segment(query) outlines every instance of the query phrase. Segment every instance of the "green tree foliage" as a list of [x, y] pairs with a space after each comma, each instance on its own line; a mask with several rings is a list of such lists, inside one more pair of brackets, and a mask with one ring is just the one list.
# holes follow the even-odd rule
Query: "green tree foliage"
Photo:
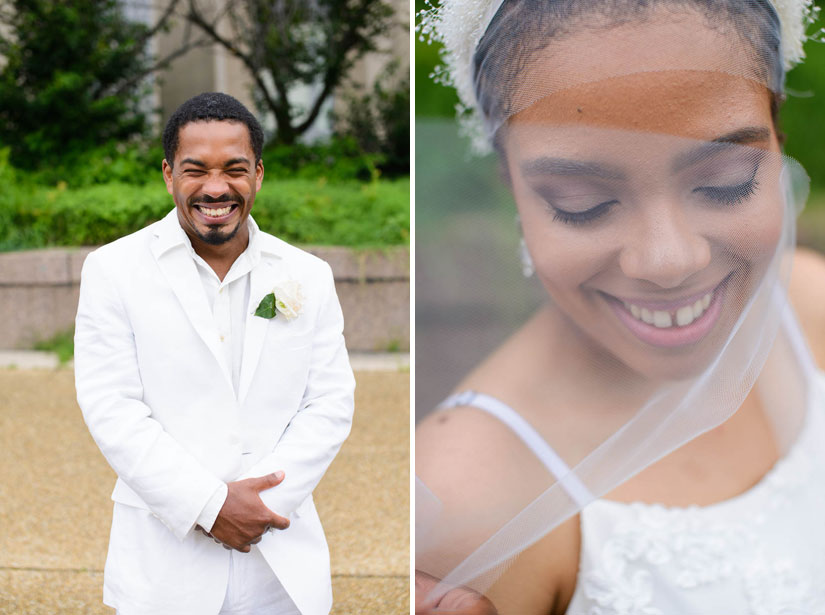
[[392, 177], [409, 174], [410, 168], [409, 156], [410, 148], [410, 83], [408, 73], [399, 79], [397, 75], [399, 64], [393, 61], [376, 80], [371, 91], [360, 95], [351, 95], [346, 98], [346, 111], [335, 117], [338, 135], [352, 137], [362, 151], [378, 157], [377, 166], [383, 175]]
[[[806, 59], [788, 74], [786, 88], [787, 98], [781, 112], [781, 127], [787, 137], [785, 148], [786, 153], [800, 162], [811, 177], [812, 195], [809, 205], [822, 206], [825, 202], [823, 195], [825, 191], [825, 43], [809, 40], [805, 45]], [[825, 21], [821, 18], [808, 29], [813, 32], [824, 26]], [[821, 6], [823, 2], [816, 2]]]
[[[426, 117], [455, 117], [455, 108], [458, 103], [458, 97], [454, 89], [435, 83], [431, 76], [436, 67], [441, 63], [440, 53], [441, 45], [437, 43], [430, 43], [421, 40], [420, 36], [416, 33], [415, 42], [415, 74], [416, 94], [415, 107], [417, 116]], [[415, 4], [416, 16], [416, 23], [420, 20], [416, 15], [428, 7], [424, 0], [416, 0]], [[432, 4], [438, 4], [434, 0]]]
[[147, 26], [129, 21], [124, 17], [116, 0], [9, 0], [2, 4], [0, 16], [0, 56], [6, 59], [0, 71], [0, 143], [10, 147], [14, 164], [24, 168], [33, 168], [75, 155], [111, 140], [123, 140], [143, 132], [147, 123], [138, 105], [143, 91], [142, 78], [150, 71], [150, 60], [145, 43], [151, 32]]
[[[45, 186], [36, 181], [39, 175], [14, 168], [8, 162], [8, 149], [0, 148], [0, 184], [5, 187], [0, 203], [0, 252], [54, 246], [101, 245], [133, 232], [166, 215], [175, 206], [161, 181], [159, 169], [155, 181], [144, 185], [113, 182], [73, 187], [63, 180], [54, 186]], [[276, 178], [268, 175], [256, 197], [252, 214], [262, 229], [293, 243], [370, 247], [407, 244], [409, 240], [409, 179], [362, 181], [350, 179], [329, 180], [325, 177]], [[346, 168], [330, 169], [334, 177], [341, 176]], [[139, 161], [132, 163], [133, 168], [139, 168]]]
[[[292, 144], [313, 125], [330, 95], [344, 80], [355, 62], [368, 52], [378, 50], [378, 38], [392, 27], [395, 12], [390, 4], [382, 0], [239, 0], [227, 3], [226, 10], [218, 13], [210, 12], [203, 0], [188, 0], [188, 10], [185, 15], [188, 20], [243, 62], [255, 84], [255, 95], [262, 110], [273, 113], [278, 128], [273, 140], [278, 143]], [[312, 92], [308, 104], [300, 104], [295, 100], [294, 91], [303, 87]]]

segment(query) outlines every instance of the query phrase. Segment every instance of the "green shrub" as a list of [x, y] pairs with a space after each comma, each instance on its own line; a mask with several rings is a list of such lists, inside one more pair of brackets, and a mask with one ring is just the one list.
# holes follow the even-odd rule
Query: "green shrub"
[[347, 137], [333, 139], [327, 143], [283, 145], [272, 145], [264, 149], [262, 157], [266, 178], [274, 177], [292, 179], [299, 178], [310, 179], [325, 178], [330, 181], [344, 181], [348, 180], [371, 181], [379, 175], [377, 166], [383, 160], [380, 155], [367, 153], [361, 149], [355, 139]]
[[57, 354], [60, 365], [64, 365], [73, 358], [74, 348], [74, 326], [69, 329], [62, 331], [47, 339], [36, 342], [33, 348], [36, 350], [51, 352]]
[[[331, 183], [324, 180], [289, 180], [268, 178], [256, 199], [253, 215], [262, 229], [292, 243], [359, 246], [376, 246], [402, 244], [409, 242], [409, 180], [377, 181], [367, 184], [352, 182]], [[166, 215], [174, 205], [160, 180], [150, 185], [140, 186], [116, 183], [72, 189], [63, 184], [53, 188], [45, 188], [23, 182], [5, 185], [12, 187], [0, 198], [0, 251], [57, 246], [100, 245], [137, 230]], [[0, 155], [0, 177], [13, 171], [3, 165]]]
[[[151, 141], [134, 141], [126, 143], [110, 142], [95, 148], [79, 153], [68, 152], [52, 164], [33, 171], [25, 171], [25, 181], [50, 186], [65, 183], [70, 189], [114, 182], [127, 184], [142, 185], [159, 182], [161, 177], [161, 165], [164, 155], [160, 139]], [[353, 138], [345, 137], [318, 144], [274, 145], [265, 148], [262, 156], [266, 178], [305, 179], [325, 178], [329, 181], [371, 181], [380, 175], [377, 165], [383, 161], [382, 155], [365, 153]]]
[[129, 143], [110, 142], [96, 148], [79, 153], [69, 152], [52, 165], [44, 167], [28, 175], [32, 182], [49, 186], [56, 186], [62, 183], [71, 188], [77, 188], [113, 182], [138, 185], [142, 185], [161, 181], [161, 162], [164, 156], [162, 147], [159, 142], [134, 141]]
[[296, 243], [359, 246], [375, 246], [405, 244], [409, 242], [410, 206], [409, 179], [385, 180], [368, 183], [328, 183], [322, 180], [280, 180], [265, 186], [256, 198], [253, 215], [261, 228], [282, 238]]

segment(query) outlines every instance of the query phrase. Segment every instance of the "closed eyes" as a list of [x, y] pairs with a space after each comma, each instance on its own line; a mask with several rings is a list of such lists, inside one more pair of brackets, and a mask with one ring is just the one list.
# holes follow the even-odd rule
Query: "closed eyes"
[[[737, 205], [747, 200], [755, 193], [759, 183], [756, 179], [758, 167], [753, 170], [749, 178], [743, 182], [725, 185], [700, 186], [692, 189], [692, 193], [699, 195], [713, 205], [732, 206]], [[614, 206], [620, 204], [619, 199], [606, 199], [587, 209], [573, 211], [559, 206], [557, 197], [544, 194], [537, 190], [538, 194], [545, 202], [553, 215], [553, 220], [575, 226], [583, 226], [596, 221], [609, 213]]]

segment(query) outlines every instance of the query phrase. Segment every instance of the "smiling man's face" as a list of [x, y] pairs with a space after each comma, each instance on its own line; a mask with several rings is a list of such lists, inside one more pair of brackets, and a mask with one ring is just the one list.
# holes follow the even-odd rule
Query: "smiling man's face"
[[222, 246], [243, 250], [249, 241], [246, 221], [253, 205], [256, 192], [262, 187], [263, 165], [261, 161], [256, 162], [247, 127], [244, 123], [229, 121], [195, 121], [181, 127], [173, 165], [164, 160], [162, 166], [167, 189], [175, 203], [180, 224], [189, 237], [196, 252], [208, 246]]

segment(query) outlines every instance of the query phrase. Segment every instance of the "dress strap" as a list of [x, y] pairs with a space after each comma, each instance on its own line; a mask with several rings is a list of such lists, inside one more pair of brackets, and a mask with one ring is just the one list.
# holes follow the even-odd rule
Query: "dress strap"
[[437, 409], [446, 409], [461, 406], [470, 406], [486, 412], [504, 424], [526, 445], [563, 487], [571, 498], [582, 508], [596, 499], [565, 462], [530, 424], [525, 419], [509, 406], [496, 398], [489, 395], [468, 390], [451, 395], [440, 404]]

